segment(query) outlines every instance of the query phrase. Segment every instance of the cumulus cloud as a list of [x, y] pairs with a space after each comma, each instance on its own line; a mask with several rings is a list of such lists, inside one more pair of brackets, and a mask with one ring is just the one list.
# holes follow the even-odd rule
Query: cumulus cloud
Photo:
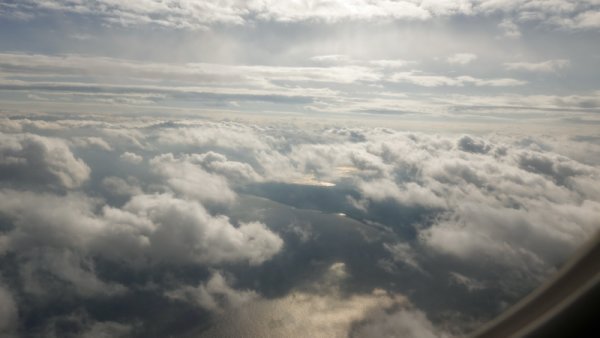
[[222, 154], [210, 151], [202, 154], [193, 154], [185, 158], [188, 162], [202, 166], [205, 169], [209, 171], [226, 177], [229, 182], [254, 182], [262, 180], [262, 178], [254, 169], [250, 164], [241, 162], [228, 160], [226, 156]]
[[[20, 273], [25, 292], [36, 295], [50, 295], [69, 290], [83, 296], [113, 295], [126, 291], [124, 286], [102, 280], [95, 272], [94, 256], [143, 268], [157, 264], [187, 264], [216, 265], [232, 262], [246, 262], [251, 265], [258, 265], [274, 256], [283, 247], [283, 241], [260, 223], [242, 223], [235, 228], [225, 216], [210, 216], [201, 205], [195, 202], [180, 200], [168, 195], [137, 195], [121, 209], [105, 206], [101, 214], [95, 214], [96, 203], [77, 195], [63, 197], [5, 190], [0, 193], [1, 214], [14, 222], [14, 228], [2, 236], [2, 252], [14, 253], [20, 262]], [[51, 283], [48, 279], [49, 275], [54, 276]]]
[[207, 282], [196, 286], [185, 286], [165, 293], [167, 297], [176, 300], [186, 302], [190, 302], [207, 310], [220, 312], [233, 307], [237, 307], [241, 306], [245, 303], [258, 299], [258, 295], [252, 291], [239, 291], [232, 288], [228, 283], [223, 275], [219, 272], [214, 272]]
[[[85, 164], [89, 184], [70, 185], [73, 189], [56, 191], [54, 185], [66, 186], [57, 175], [35, 187], [8, 174], [1, 177], [6, 184], [0, 191], [0, 256], [10, 263], [0, 268], [9, 285], [21, 285], [16, 291], [4, 286], [11, 298], [45, 302], [66, 298], [110, 304], [142, 295], [151, 302], [217, 316], [206, 334], [230, 332], [220, 319], [235, 315], [237, 326], [268, 318], [286, 318], [274, 329], [286, 336], [299, 328], [332, 334], [373, 335], [399, 331], [408, 335], [440, 337], [441, 312], [469, 311], [469, 301], [459, 304], [440, 299], [440, 311], [420, 307], [418, 300], [434, 286], [471, 298], [484, 291], [493, 296], [482, 311], [481, 318], [535, 286], [559, 266], [572, 251], [600, 227], [599, 167], [588, 155], [597, 152], [594, 136], [531, 135], [470, 133], [466, 134], [402, 132], [387, 128], [268, 124], [253, 125], [227, 121], [221, 122], [120, 118], [115, 122], [109, 118], [86, 121], [51, 120], [34, 127], [31, 121], [4, 121], [11, 133], [2, 134], [2, 163], [18, 163], [26, 173], [32, 163], [45, 163], [44, 171], [72, 175]], [[78, 332], [127, 334], [134, 324], [97, 318], [90, 314]], [[110, 147], [84, 146], [87, 165], [68, 149], [74, 137], [102, 137]], [[133, 148], [150, 161], [148, 166], [123, 165], [118, 159]], [[272, 295], [271, 278], [278, 280], [282, 265], [292, 276]], [[355, 272], [366, 265], [383, 280], [378, 286]], [[28, 143], [39, 144], [41, 160], [30, 162]], [[361, 245], [345, 248], [343, 239], [354, 234]], [[410, 289], [416, 295], [411, 302], [398, 295]], [[39, 315], [35, 307], [20, 309], [27, 316]], [[53, 134], [58, 130], [66, 135], [61, 138], [31, 134]], [[321, 242], [335, 235], [341, 242]], [[387, 282], [403, 278], [402, 286]], [[70, 309], [58, 314], [64, 321]], [[362, 259], [353, 259], [359, 249]], [[54, 322], [45, 318], [42, 326]]]
[[143, 161], [143, 157], [137, 154], [130, 152], [126, 152], [120, 155], [120, 159], [126, 162], [133, 164], [138, 164], [142, 162]]
[[189, 156], [185, 156], [177, 158], [172, 154], [165, 154], [156, 157], [150, 160], [150, 164], [153, 169], [165, 179], [169, 187], [179, 194], [196, 199], [203, 202], [225, 204], [231, 204], [237, 195], [231, 190], [227, 181], [224, 177], [207, 172], [200, 166], [191, 161]]
[[[270, 258], [280, 250], [283, 244], [282, 240], [260, 223], [243, 223], [235, 228], [225, 216], [212, 216], [197, 202], [178, 199], [170, 195], [136, 195], [121, 209], [105, 206], [101, 215], [94, 214], [95, 203], [91, 199], [76, 195], [62, 197], [50, 195], [37, 195], [26, 192], [3, 190], [0, 195], [2, 213], [12, 219], [16, 227], [6, 235], [8, 239], [5, 251], [22, 252], [40, 247], [66, 249], [84, 253], [97, 253], [115, 258], [133, 261], [141, 256], [159, 262], [191, 262], [217, 264], [225, 262], [246, 261], [252, 264], [259, 264]], [[38, 205], [34, 212], [30, 210], [33, 205]]]
[[122, 178], [114, 176], [103, 178], [102, 183], [102, 187], [107, 190], [109, 194], [117, 196], [133, 196], [137, 195], [142, 194], [142, 190], [139, 185], [137, 181], [134, 177], [130, 177], [126, 180]]
[[458, 140], [458, 148], [463, 151], [475, 153], [487, 153], [491, 147], [485, 143], [485, 141], [473, 138], [467, 135], [465, 135]]
[[27, 184], [35, 183], [51, 185], [70, 189], [78, 187], [87, 180], [90, 174], [90, 169], [83, 160], [76, 157], [71, 151], [65, 141], [55, 138], [51, 138], [30, 134], [0, 134], [0, 179], [12, 183], [19, 182]]
[[[197, 202], [178, 199], [172, 196], [164, 195], [139, 195], [132, 198], [121, 210], [109, 208], [104, 210], [116, 233], [102, 239], [109, 248], [111, 239], [120, 231], [123, 238], [118, 245], [124, 245], [119, 250], [131, 250], [125, 246], [129, 240], [131, 245], [136, 245], [140, 252], [147, 254], [152, 260], [174, 263], [194, 262], [213, 265], [222, 263], [244, 261], [254, 265], [260, 264], [274, 256], [283, 247], [283, 241], [263, 224], [257, 222], [243, 223], [235, 228], [226, 216], [212, 216]], [[119, 223], [123, 224], [122, 228], [117, 227]]]
[[[439, 216], [420, 233], [421, 242], [430, 248], [472, 262], [486, 255], [501, 265], [525, 271], [532, 276], [542, 276], [580, 243], [600, 226], [598, 222], [587, 216], [598, 213], [598, 200], [575, 182], [586, 177], [598, 177], [598, 169], [555, 154], [548, 150], [523, 148], [510, 139], [493, 140], [464, 135], [456, 138], [435, 137], [424, 135], [372, 132], [365, 133], [367, 141], [363, 143], [334, 143], [327, 146], [299, 146], [290, 155], [299, 164], [298, 158], [306, 158], [314, 167], [297, 166], [297, 170], [315, 170], [334, 172], [336, 167], [349, 165], [355, 167], [353, 174], [355, 187], [362, 194], [358, 199], [351, 197], [356, 208], [367, 211], [391, 200], [403, 207], [424, 207]], [[351, 159], [364, 150], [370, 159], [367, 166]], [[400, 254], [407, 250], [395, 250], [390, 246], [390, 251]], [[405, 253], [399, 260], [410, 261]], [[529, 236], [520, 237], [525, 230]], [[343, 178], [332, 176], [333, 181]], [[571, 227], [564, 224], [578, 224]]]
[[[18, 255], [21, 261], [20, 272], [23, 283], [23, 288], [26, 293], [42, 297], [55, 297], [56, 295], [74, 293], [84, 297], [113, 296], [126, 292], [127, 288], [117, 283], [103, 281], [96, 275], [94, 263], [92, 259], [79, 252], [58, 248], [38, 247], [27, 252], [12, 249]], [[48, 276], [54, 276], [50, 280]]]

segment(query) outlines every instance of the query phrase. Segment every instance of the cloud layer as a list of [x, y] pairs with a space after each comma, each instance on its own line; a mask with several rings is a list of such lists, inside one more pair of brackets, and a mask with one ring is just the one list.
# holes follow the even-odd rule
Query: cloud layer
[[344, 20], [379, 20], [383, 19], [402, 20], [428, 20], [433, 18], [460, 15], [491, 15], [495, 13], [512, 13], [523, 22], [547, 20], [550, 24], [573, 29], [583, 29], [598, 28], [597, 2], [593, 1], [584, 1], [574, 2], [562, 0], [553, 1], [549, 4], [524, 1], [498, 1], [490, 2], [475, 0], [468, 0], [449, 3], [437, 1], [401, 1], [379, 0], [373, 1], [359, 0], [349, 1], [242, 1], [232, 0], [215, 3], [206, 1], [172, 0], [168, 1], [138, 0], [122, 3], [106, 0], [84, 3], [62, 0], [48, 1], [29, 0], [16, 3], [9, 3], [0, 8], [6, 14], [12, 14], [25, 20], [45, 12], [61, 11], [99, 17], [111, 24], [131, 25], [152, 23], [161, 26], [189, 29], [201, 29], [217, 24], [241, 25], [257, 21], [267, 21], [292, 22], [318, 20], [326, 22], [336, 22]]
[[[465, 333], [529, 291], [555, 271], [570, 253], [600, 228], [600, 170], [593, 154], [600, 154], [600, 147], [594, 135], [438, 134], [377, 128], [318, 125], [258, 124], [222, 121], [109, 118], [68, 119], [44, 117], [40, 119], [11, 118], [2, 120], [0, 207], [0, 243], [2, 316], [0, 327], [4, 332], [66, 334], [58, 323], [69, 322], [75, 331], [131, 335], [156, 335], [173, 330], [180, 308], [196, 316], [226, 317], [247, 307], [259, 317], [283, 306], [295, 318], [319, 303], [331, 321], [305, 318], [312, 329], [348, 332], [358, 336], [395, 332], [431, 337]], [[103, 304], [136, 304], [141, 298], [165, 309], [165, 320], [157, 321], [141, 309], [131, 309], [105, 318], [98, 314]], [[61, 304], [65, 310], [43, 315], [40, 304]], [[282, 331], [294, 330], [294, 320], [281, 327]], [[458, 304], [445, 295], [462, 296]], [[79, 308], [62, 299], [74, 299]], [[37, 317], [34, 326], [23, 325]], [[218, 325], [209, 330], [228, 330]]]

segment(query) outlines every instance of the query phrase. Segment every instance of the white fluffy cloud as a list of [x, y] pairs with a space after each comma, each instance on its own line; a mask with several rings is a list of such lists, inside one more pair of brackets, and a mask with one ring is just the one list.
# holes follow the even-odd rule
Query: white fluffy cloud
[[120, 159], [126, 162], [133, 164], [138, 164], [142, 162], [143, 161], [143, 157], [137, 154], [130, 152], [126, 152], [120, 155]]
[[53, 185], [66, 188], [76, 188], [88, 179], [91, 170], [84, 161], [74, 156], [66, 142], [60, 139], [46, 137], [30, 134], [0, 134], [0, 166], [1, 180], [12, 182], [19, 182], [29, 184], [35, 183]]
[[254, 265], [260, 264], [274, 256], [283, 247], [283, 241], [263, 224], [255, 222], [241, 224], [235, 228], [226, 216], [212, 216], [197, 202], [182, 200], [169, 195], [139, 195], [134, 197], [121, 210], [109, 208], [105, 209], [106, 216], [109, 220], [114, 233], [110, 233], [103, 244], [110, 246], [109, 241], [120, 232], [122, 236], [122, 250], [131, 250], [125, 244], [129, 241], [152, 259], [160, 262], [181, 263], [189, 262], [213, 265], [222, 263], [244, 261]]
[[150, 160], [150, 164], [153, 169], [165, 179], [169, 187], [181, 195], [196, 199], [203, 202], [225, 204], [231, 204], [237, 195], [231, 190], [227, 181], [224, 177], [207, 172], [202, 166], [190, 161], [189, 155], [177, 158], [172, 154], [165, 154], [156, 157]]
[[77, 252], [85, 256], [96, 253], [111, 258], [133, 262], [158, 262], [181, 263], [218, 264], [227, 262], [246, 261], [252, 264], [259, 264], [270, 258], [280, 250], [283, 244], [282, 240], [260, 223], [243, 223], [235, 228], [225, 216], [212, 216], [197, 202], [179, 199], [169, 195], [136, 195], [121, 209], [105, 206], [101, 214], [95, 214], [93, 210], [99, 205], [94, 201], [79, 195], [60, 196], [35, 194], [10, 190], [1, 190], [0, 197], [2, 214], [13, 220], [15, 228], [3, 237], [3, 252], [25, 253], [36, 248], [52, 248]]

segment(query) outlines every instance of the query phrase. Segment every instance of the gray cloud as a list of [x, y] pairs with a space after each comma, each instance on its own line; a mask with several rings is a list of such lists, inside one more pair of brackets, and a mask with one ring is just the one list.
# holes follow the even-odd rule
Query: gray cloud
[[358, 325], [354, 329], [350, 335], [352, 337], [395, 337], [397, 336], [409, 338], [432, 338], [447, 337], [447, 335], [439, 332], [427, 318], [425, 314], [418, 310], [408, 308], [404, 308], [388, 313], [382, 309], [378, 309], [369, 315]]
[[190, 302], [207, 310], [221, 312], [235, 307], [239, 307], [246, 303], [256, 300], [258, 296], [254, 291], [239, 291], [232, 288], [228, 283], [223, 275], [219, 272], [214, 272], [207, 282], [196, 286], [184, 286], [177, 289], [166, 292], [166, 297], [183, 302]]
[[545, 73], [557, 72], [569, 66], [571, 61], [563, 59], [558, 59], [556, 60], [550, 60], [539, 62], [517, 62], [505, 63], [505, 67], [509, 70], [519, 70], [531, 72], [547, 72]]
[[143, 157], [137, 154], [130, 152], [123, 152], [125, 153], [121, 154], [119, 158], [124, 161], [133, 164], [138, 164], [142, 162], [143, 161]]
[[391, 1], [387, 0], [367, 1], [361, 0], [348, 3], [341, 1], [318, 1], [314, 3], [283, 1], [254, 1], [246, 2], [234, 0], [215, 4], [205, 1], [192, 2], [176, 0], [165, 3], [148, 0], [137, 0], [122, 4], [103, 0], [98, 2], [82, 4], [63, 0], [51, 1], [28, 0], [12, 6], [5, 5], [0, 9], [5, 16], [9, 14], [25, 19], [30, 19], [38, 14], [58, 11], [76, 13], [81, 15], [101, 17], [108, 24], [127, 25], [153, 24], [172, 28], [195, 29], [203, 29], [216, 24], [239, 25], [256, 21], [298, 22], [316, 20], [332, 23], [349, 20], [428, 20], [433, 18], [457, 15], [481, 15], [485, 16], [496, 13], [511, 14], [520, 14], [521, 20], [545, 19], [557, 25], [577, 29], [597, 28], [597, 3], [592, 0], [575, 3], [563, 0], [554, 1], [549, 5], [524, 1], [502, 1], [488, 2], [476, 0], [449, 3], [432, 1]]
[[486, 144], [483, 140], [477, 140], [465, 135], [459, 139], [458, 144], [459, 149], [467, 152], [478, 153], [486, 153], [490, 150], [490, 146]]
[[112, 150], [112, 147], [103, 139], [99, 137], [76, 137], [71, 139], [71, 142], [74, 147], [83, 148], [93, 148], [93, 147], [108, 151]]
[[0, 285], [0, 336], [5, 337], [10, 337], [14, 334], [16, 329], [18, 325], [18, 318], [17, 305], [11, 293], [2, 285]]
[[126, 180], [119, 177], [112, 176], [102, 179], [102, 187], [108, 191], [108, 193], [117, 196], [133, 196], [137, 195], [142, 194], [142, 190], [139, 186], [137, 180], [133, 177], [131, 177]]
[[131, 337], [134, 326], [110, 321], [97, 321], [91, 318], [90, 314], [83, 310], [79, 310], [69, 314], [60, 316], [56, 316], [50, 319], [40, 333], [45, 337], [56, 338], [67, 336], [75, 336], [89, 338], [106, 338], [113, 337], [120, 338]]
[[455, 64], [464, 65], [468, 64], [476, 60], [478, 56], [476, 54], [470, 53], [457, 53], [453, 55], [452, 55], [447, 58], [447, 62], [451, 64]]
[[89, 178], [90, 168], [80, 159], [74, 156], [66, 142], [56, 138], [50, 138], [29, 134], [0, 134], [0, 179], [13, 183], [18, 182], [29, 184], [34, 183], [48, 184], [66, 188], [74, 188], [79, 186]]
[[[598, 93], [592, 91], [575, 94], [564, 93], [560, 95], [531, 95], [498, 93], [494, 95], [457, 94], [440, 96], [434, 92], [422, 93], [441, 87], [449, 87], [459, 90], [476, 87], [492, 91], [507, 90], [512, 87], [520, 87], [531, 83], [531, 79], [509, 77], [504, 74], [492, 76], [487, 74], [454, 74], [438, 69], [402, 69], [416, 62], [394, 59], [354, 59], [346, 55], [344, 61], [333, 64], [320, 62], [319, 66], [251, 65], [203, 63], [187, 63], [138, 61], [71, 54], [61, 55], [37, 55], [13, 53], [0, 53], [0, 90], [11, 95], [34, 95], [38, 98], [27, 102], [63, 104], [70, 102], [127, 107], [146, 110], [159, 106], [170, 106], [176, 102], [237, 111], [255, 109], [255, 105], [285, 105], [295, 111], [350, 112], [375, 112], [398, 111], [421, 115], [434, 114], [454, 115], [470, 109], [477, 109], [481, 115], [489, 115], [482, 108], [497, 110], [505, 108], [535, 110], [551, 115], [553, 109], [598, 110]], [[517, 62], [505, 62], [506, 71], [520, 70], [522, 76], [532, 72], [550, 72], [565, 68], [566, 60], [556, 59], [539, 63]], [[410, 86], [408, 92], [399, 93], [393, 88], [400, 85]], [[312, 60], [327, 60], [341, 55], [324, 55]], [[453, 56], [473, 58], [471, 54], [460, 53]], [[374, 90], [375, 85], [384, 90]]]

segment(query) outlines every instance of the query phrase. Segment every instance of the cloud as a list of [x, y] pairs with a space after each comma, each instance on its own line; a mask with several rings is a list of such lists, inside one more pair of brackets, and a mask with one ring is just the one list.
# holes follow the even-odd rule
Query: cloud
[[[364, 210], [366, 217], [378, 217], [370, 212], [392, 201], [402, 208], [423, 208], [437, 217], [426, 222], [418, 232], [421, 243], [435, 252], [453, 255], [469, 264], [480, 264], [483, 256], [508, 269], [517, 269], [534, 278], [541, 278], [572, 250], [600, 225], [588, 216], [598, 213], [599, 201], [577, 180], [599, 176], [598, 169], [555, 154], [549, 149], [530, 149], [512, 138], [491, 139], [465, 135], [447, 138], [421, 134], [405, 134], [389, 131], [364, 130], [364, 142], [358, 143], [331, 141], [326, 145], [299, 145], [288, 155], [296, 165], [294, 170], [316, 173], [334, 183], [339, 182], [350, 183], [360, 194], [358, 198], [352, 197], [357, 210]], [[336, 167], [354, 167], [350, 181], [344, 181], [344, 176], [333, 175]], [[578, 224], [572, 228], [564, 224]], [[390, 250], [399, 253], [406, 251]], [[529, 235], [521, 237], [524, 232]]]
[[440, 75], [429, 75], [418, 72], [399, 72], [391, 75], [388, 81], [397, 82], [403, 82], [425, 87], [455, 86], [460, 87], [467, 85], [481, 86], [500, 87], [521, 86], [527, 83], [526, 81], [509, 78], [503, 78], [483, 79], [470, 76], [462, 76], [452, 77]]
[[[467, 110], [476, 111], [483, 116], [495, 115], [496, 111], [511, 107], [512, 111], [523, 110], [544, 112], [546, 117], [559, 114], [554, 109], [595, 109], [599, 107], [597, 94], [593, 91], [557, 95], [505, 93], [512, 88], [536, 83], [529, 78], [495, 77], [483, 77], [466, 74], [454, 75], [439, 69], [428, 71], [429, 65], [423, 65], [423, 70], [406, 70], [416, 62], [398, 59], [353, 59], [348, 56], [326, 55], [322, 57], [346, 60], [335, 64], [322, 64], [318, 66], [252, 65], [135, 61], [122, 59], [71, 54], [61, 55], [45, 55], [14, 53], [0, 53], [0, 67], [6, 76], [0, 79], [0, 90], [17, 97], [25, 93], [35, 92], [45, 96], [52, 104], [71, 109], [79, 104], [92, 104], [96, 109], [113, 111], [116, 105], [127, 110], [133, 107], [142, 111], [167, 110], [176, 114], [185, 113], [184, 109], [173, 109], [172, 102], [191, 104], [198, 109], [246, 111], [256, 109], [265, 110], [340, 113], [356, 112], [376, 114], [396, 112], [421, 116], [434, 115], [454, 116]], [[562, 70], [561, 60], [550, 60], [550, 64], [537, 66], [521, 62], [506, 63], [505, 67], [544, 69], [548, 67]], [[456, 91], [466, 91], [474, 86], [483, 88], [484, 94], [467, 93], [441, 96], [435, 93], [437, 87], [451, 87]], [[53, 123], [32, 120], [23, 124], [30, 129], [48, 128]], [[116, 127], [97, 137], [104, 138], [127, 136], [114, 134]], [[401, 94], [395, 89], [398, 83], [411, 84]], [[83, 141], [75, 136], [74, 145], [82, 145]], [[8, 122], [4, 120], [3, 125], [8, 129]], [[523, 119], [526, 114], [521, 114], [517, 119]], [[136, 137], [130, 129], [130, 138]]]
[[485, 284], [475, 279], [467, 277], [459, 273], [455, 272], [451, 272], [450, 274], [452, 283], [455, 283], [464, 287], [471, 292], [485, 289], [486, 288]]
[[65, 0], [44, 1], [40, 0], [27, 0], [11, 6], [4, 6], [0, 14], [28, 20], [55, 12], [66, 12], [101, 19], [105, 24], [126, 26], [151, 24], [168, 28], [202, 30], [218, 24], [233, 25], [243, 25], [258, 21], [273, 21], [282, 23], [316, 21], [328, 23], [357, 20], [362, 21], [387, 20], [430, 20], [452, 16], [488, 16], [499, 13], [504, 15], [526, 13], [526, 18], [549, 19], [565, 27], [578, 28], [597, 28], [595, 17], [598, 5], [593, 1], [583, 1], [575, 3], [559, 0], [541, 6], [539, 2], [515, 1], [503, 1], [483, 2], [475, 0], [465, 0], [452, 2], [424, 1], [357, 0], [350, 2], [338, 0], [330, 1], [322, 0], [310, 2], [280, 1], [243, 1], [233, 0], [216, 3], [205, 1], [196, 1], [172, 0], [166, 3], [149, 0], [137, 0], [124, 3], [116, 3], [109, 0], [103, 0], [91, 3], [75, 3]]
[[[62, 299], [71, 299], [89, 312], [78, 332], [126, 334], [136, 327], [130, 316], [142, 310], [127, 307], [104, 319], [96, 307], [109, 308], [122, 304], [154, 304], [178, 319], [177, 308], [193, 318], [216, 317], [204, 334], [227, 333], [249, 324], [274, 319], [272, 331], [290, 336], [292, 331], [346, 335], [381, 334], [394, 331], [423, 336], [441, 336], [452, 320], [462, 327], [491, 315], [501, 304], [510, 303], [543, 281], [584, 241], [600, 228], [600, 170], [592, 155], [599, 151], [594, 133], [546, 135], [515, 130], [505, 133], [463, 132], [409, 132], [349, 123], [346, 127], [320, 120], [318, 124], [263, 121], [256, 124], [226, 121], [103, 116], [73, 119], [48, 114], [0, 121], [10, 133], [2, 135], [3, 160], [13, 157], [29, 159], [20, 150], [26, 142], [51, 143], [77, 160], [67, 145], [76, 138], [102, 138], [109, 146], [81, 148], [88, 170], [87, 183], [56, 191], [57, 179], [34, 187], [11, 176], [2, 177], [6, 183], [0, 190], [0, 254], [7, 263], [0, 268], [6, 284], [20, 287], [7, 290], [18, 309], [19, 318], [40, 317], [39, 331], [58, 323], [77, 310]], [[149, 166], [124, 166], [119, 157], [128, 152], [143, 154]], [[60, 313], [44, 314], [41, 305], [52, 302], [66, 306]], [[423, 299], [439, 291], [439, 306], [432, 310]], [[141, 325], [167, 325], [140, 314]], [[378, 280], [358, 274], [365, 269]], [[481, 291], [491, 296], [480, 303]], [[465, 313], [466, 318], [454, 319], [455, 313]]]
[[189, 302], [210, 311], [222, 312], [222, 311], [241, 306], [246, 303], [256, 300], [258, 296], [254, 291], [239, 291], [232, 288], [227, 282], [224, 276], [219, 272], [214, 272], [207, 282], [196, 286], [184, 286], [175, 290], [167, 291], [165, 295], [171, 299], [185, 302]]
[[[143, 255], [153, 261], [173, 264], [192, 263], [215, 265], [231, 262], [246, 262], [252, 265], [258, 265], [271, 258], [281, 250], [283, 242], [279, 236], [269, 230], [264, 224], [256, 222], [241, 223], [236, 227], [224, 216], [212, 216], [197, 202], [178, 199], [170, 195], [136, 195], [121, 210], [106, 207], [104, 211], [110, 227], [95, 245], [106, 254], [116, 258], [122, 253], [129, 253], [135, 262], [136, 256]], [[120, 240], [116, 240], [117, 236], [122, 236]], [[112, 247], [113, 251], [106, 249]], [[109, 244], [113, 241], [114, 245]]]
[[220, 123], [203, 123], [198, 126], [183, 126], [180, 128], [172, 128], [160, 130], [158, 134], [159, 142], [166, 145], [185, 145], [203, 147], [210, 147], [223, 148], [231, 150], [267, 150], [271, 149], [274, 139], [270, 138], [263, 138], [258, 135], [255, 128], [248, 126], [236, 123], [218, 124]]
[[0, 179], [11, 184], [18, 182], [29, 184], [33, 183], [51, 185], [70, 189], [78, 187], [86, 181], [90, 174], [90, 169], [84, 161], [74, 156], [66, 142], [60, 139], [44, 137], [30, 134], [0, 134]]
[[[345, 264], [341, 262], [335, 262], [328, 266], [318, 279], [306, 287], [293, 290], [286, 296], [273, 299], [257, 299], [227, 312], [207, 331], [198, 333], [201, 337], [233, 335], [240, 330], [251, 327], [255, 335], [297, 336], [302, 335], [335, 337], [342, 336], [358, 337], [379, 336], [383, 333], [390, 334], [397, 333], [414, 334], [406, 337], [442, 337], [423, 313], [415, 309], [406, 298], [399, 294], [392, 294], [376, 288], [371, 291], [345, 295], [340, 291], [350, 277]], [[252, 325], [265, 322], [272, 323], [269, 325]]]
[[503, 19], [498, 26], [502, 31], [504, 36], [508, 38], [515, 39], [520, 38], [522, 34], [518, 25], [513, 22], [512, 20], [508, 19]]
[[137, 180], [133, 177], [128, 177], [127, 180], [119, 177], [112, 176], [102, 179], [102, 187], [108, 191], [110, 195], [121, 196], [133, 196], [137, 195], [142, 194], [142, 190], [139, 186]]
[[[218, 63], [186, 63], [138, 61], [123, 59], [70, 54], [60, 55], [49, 55], [14, 53], [0, 53], [0, 66], [2, 70], [14, 76], [23, 77], [33, 74], [46, 78], [72, 80], [72, 77], [82, 75], [93, 76], [96, 81], [107, 82], [112, 79], [117, 79], [116, 83], [122, 83], [123, 78], [127, 78], [148, 81], [149, 85], [145, 91], [128, 91], [130, 95], [137, 94], [139, 99], [148, 98], [150, 93], [158, 95], [173, 92], [173, 88], [156, 86], [156, 81], [166, 79], [189, 86], [187, 92], [194, 91], [190, 88], [201, 88], [200, 84], [206, 84], [202, 91], [218, 94], [226, 94], [223, 88], [215, 88], [214, 84], [230, 84], [235, 81], [240, 87], [240, 94], [251, 94], [250, 88], [269, 89], [269, 91], [253, 91], [265, 95], [273, 94], [275, 89], [292, 93], [291, 88], [275, 85], [276, 81], [304, 81], [350, 83], [354, 81], [375, 79], [377, 75], [372, 73], [365, 62], [351, 62], [350, 57], [338, 55], [316, 56], [312, 60], [325, 65], [316, 67], [220, 64]], [[84, 91], [86, 87], [65, 81], [62, 87], [57, 84], [38, 82], [36, 86], [45, 88], [49, 91], [59, 89]], [[17, 89], [20, 81], [4, 81], [5, 90], [9, 88]], [[100, 94], [109, 90], [110, 86], [105, 86], [103, 90], [94, 90]], [[125, 91], [127, 86], [113, 86], [116, 90]], [[156, 92], [157, 88], [162, 88], [162, 92]]]
[[[78, 195], [59, 196], [7, 190], [1, 190], [0, 195], [0, 213], [14, 223], [14, 228], [2, 236], [2, 252], [13, 252], [21, 260], [20, 267], [25, 283], [25, 289], [34, 294], [46, 294], [54, 287], [61, 288], [62, 283], [73, 285], [75, 291], [83, 295], [112, 294], [124, 291], [124, 287], [103, 281], [95, 274], [93, 257], [97, 256], [143, 268], [157, 264], [187, 264], [216, 265], [233, 262], [246, 262], [251, 265], [258, 265], [271, 258], [281, 250], [284, 241], [258, 222], [241, 223], [235, 228], [226, 216], [212, 216], [197, 202], [177, 199], [169, 195], [136, 195], [121, 209], [103, 205], [101, 214], [96, 214], [97, 202]], [[46, 281], [48, 273], [61, 282], [51, 287]]]
[[568, 21], [567, 25], [573, 28], [580, 29], [596, 29], [600, 28], [600, 12], [597, 8], [596, 10], [592, 10], [586, 11], [577, 15], [572, 21]]
[[122, 338], [131, 337], [134, 331], [134, 325], [125, 324], [109, 321], [95, 321], [90, 314], [84, 310], [80, 309], [75, 312], [50, 318], [40, 333], [49, 338], [57, 338], [67, 336], [75, 336], [87, 338], [107, 338], [111, 337]]
[[184, 196], [196, 199], [205, 203], [230, 204], [235, 200], [236, 195], [230, 188], [228, 182], [224, 177], [207, 172], [201, 166], [196, 164], [187, 155], [182, 157], [177, 158], [172, 154], [165, 154], [152, 158], [150, 161], [151, 168], [165, 179], [168, 186], [176, 192]]
[[2, 285], [0, 285], [0, 336], [5, 337], [10, 337], [14, 334], [16, 329], [18, 325], [18, 316], [17, 305], [11, 293]]
[[[20, 250], [11, 250], [18, 254], [21, 262], [19, 272], [23, 281], [23, 287], [26, 293], [35, 295], [42, 298], [53, 297], [57, 295], [74, 293], [85, 298], [90, 297], [113, 296], [121, 294], [127, 291], [126, 287], [117, 283], [103, 281], [96, 275], [94, 261], [78, 252], [65, 249], [45, 247], [47, 248], [34, 248], [27, 252]], [[54, 277], [49, 280], [48, 276]]]
[[352, 63], [353, 60], [347, 55], [336, 54], [333, 54], [329, 55], [320, 55], [311, 57], [310, 60], [318, 64], [333, 65], [337, 65], [349, 63]]
[[463, 151], [475, 153], [486, 153], [492, 148], [488, 145], [482, 140], [475, 139], [467, 135], [465, 135], [458, 140], [458, 148]]
[[74, 147], [83, 148], [96, 148], [101, 149], [107, 151], [111, 151], [112, 147], [102, 138], [98, 137], [75, 137], [71, 139], [71, 143]]
[[397, 243], [392, 245], [390, 244], [384, 244], [384, 248], [391, 254], [394, 261], [406, 264], [407, 265], [418, 270], [422, 271], [422, 270], [418, 262], [418, 258], [416, 253], [412, 249], [409, 244], [405, 243]]
[[142, 162], [143, 161], [143, 157], [137, 154], [130, 152], [123, 152], [125, 153], [121, 154], [119, 158], [124, 161], [133, 164], [138, 164]]
[[227, 178], [228, 182], [235, 183], [244, 183], [261, 181], [262, 177], [257, 173], [250, 164], [241, 162], [228, 160], [226, 156], [222, 154], [210, 151], [202, 154], [193, 154], [188, 156], [186, 160], [194, 164], [202, 166], [206, 170], [213, 173], [221, 175]]
[[359, 325], [355, 326], [351, 332], [350, 337], [395, 337], [418, 338], [432, 338], [449, 337], [438, 331], [422, 311], [407, 308], [398, 310], [389, 313], [381, 309], [378, 309], [371, 313]]
[[505, 63], [505, 68], [509, 70], [514, 70], [532, 72], [550, 73], [554, 73], [568, 67], [570, 64], [569, 60], [559, 59], [555, 60], [549, 60], [541, 62], [534, 63], [528, 62], [519, 62]]
[[458, 53], [451, 56], [450, 56], [446, 59], [448, 63], [452, 64], [465, 65], [470, 63], [476, 60], [479, 57], [475, 54], [471, 53]]

